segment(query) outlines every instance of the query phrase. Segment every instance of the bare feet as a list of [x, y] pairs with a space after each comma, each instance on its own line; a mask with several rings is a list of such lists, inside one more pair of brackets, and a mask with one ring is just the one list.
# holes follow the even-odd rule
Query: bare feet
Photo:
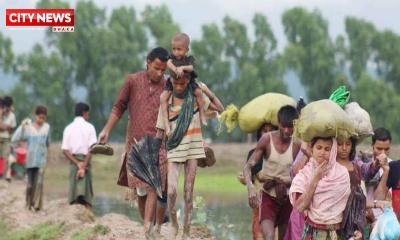
[[190, 239], [190, 226], [184, 226], [182, 237], [182, 240], [185, 240]]
[[144, 231], [145, 239], [148, 240], [152, 240], [154, 239], [151, 229], [151, 225], [149, 224], [145, 224], [144, 227]]
[[171, 210], [170, 215], [170, 227], [169, 231], [170, 239], [175, 239], [178, 233], [179, 228], [177, 216], [176, 210]]
[[161, 239], [161, 225], [156, 224], [154, 227], [153, 235], [154, 239]]

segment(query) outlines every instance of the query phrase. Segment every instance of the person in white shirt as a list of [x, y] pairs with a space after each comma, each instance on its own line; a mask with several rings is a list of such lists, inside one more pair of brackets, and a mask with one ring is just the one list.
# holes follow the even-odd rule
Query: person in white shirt
[[[11, 148], [10, 142], [13, 129], [16, 127], [16, 119], [15, 115], [12, 110], [13, 101], [12, 97], [8, 96], [5, 96], [4, 98], [0, 100], [0, 158], [5, 159], [3, 160], [7, 162], [7, 172], [11, 172], [11, 162], [8, 162], [9, 157]], [[8, 176], [7, 179], [11, 179]], [[3, 174], [5, 173], [0, 173]]]
[[62, 148], [64, 154], [70, 161], [69, 192], [69, 204], [81, 204], [90, 209], [92, 205], [93, 193], [92, 181], [91, 162], [91, 156], [89, 149], [91, 145], [97, 142], [96, 131], [93, 125], [88, 122], [89, 118], [89, 105], [80, 102], [75, 105], [75, 119], [65, 128], [63, 133]]

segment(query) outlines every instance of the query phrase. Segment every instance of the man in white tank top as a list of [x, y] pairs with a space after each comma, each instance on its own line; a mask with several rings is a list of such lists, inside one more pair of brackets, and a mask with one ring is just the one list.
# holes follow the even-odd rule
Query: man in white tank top
[[[278, 120], [279, 130], [264, 134], [258, 142], [256, 149], [250, 159], [246, 164], [244, 168], [244, 174], [248, 190], [249, 205], [253, 208], [259, 208], [260, 212], [260, 220], [264, 238], [268, 240], [274, 240], [275, 227], [278, 226], [279, 234], [279, 240], [283, 239], [292, 208], [287, 193], [291, 183], [290, 172], [291, 165], [300, 149], [300, 142], [296, 142], [292, 139], [293, 129], [293, 121], [298, 118], [298, 113], [295, 107], [289, 106], [283, 106], [278, 113]], [[262, 169], [258, 175], [258, 179], [263, 183], [263, 188], [261, 192], [261, 204], [260, 204], [258, 195], [251, 180], [251, 168], [260, 161], [264, 161]]]

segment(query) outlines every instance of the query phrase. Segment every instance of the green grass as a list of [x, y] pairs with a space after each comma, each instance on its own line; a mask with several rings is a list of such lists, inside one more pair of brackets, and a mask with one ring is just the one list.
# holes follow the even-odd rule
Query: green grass
[[[246, 192], [246, 188], [237, 180], [237, 173], [242, 170], [234, 164], [216, 165], [212, 167], [206, 168], [198, 168], [195, 181], [195, 192], [203, 194], [214, 194], [218, 195], [223, 194], [229, 194], [231, 195], [242, 194]], [[184, 173], [183, 169], [181, 169], [179, 182], [181, 187], [183, 187], [184, 177]]]
[[[232, 174], [217, 174], [219, 175], [212, 174], [208, 174], [197, 174], [195, 182], [195, 191], [204, 194], [241, 194], [246, 192], [246, 188], [242, 185], [239, 182], [236, 178], [236, 175]], [[180, 178], [180, 188], [183, 188], [184, 179], [182, 174]]]
[[[241, 168], [234, 164], [217, 164], [215, 166], [207, 168], [198, 168], [195, 183], [195, 192], [198, 192], [202, 194], [242, 194], [246, 192], [245, 187], [239, 183], [236, 177]], [[120, 168], [120, 162], [117, 161], [115, 156], [111, 157], [103, 156], [95, 156], [93, 159], [93, 182], [95, 194], [116, 195], [124, 193], [124, 188], [117, 186], [116, 183]], [[66, 196], [68, 187], [69, 165], [65, 163], [63, 164], [60, 163], [56, 165], [49, 165], [46, 172], [45, 182], [52, 182], [45, 187], [50, 192], [57, 192]], [[182, 166], [180, 173], [179, 189], [183, 189], [183, 184], [184, 170]]]
[[62, 223], [56, 224], [49, 222], [35, 225], [30, 228], [13, 231], [10, 231], [10, 227], [3, 221], [0, 221], [0, 232], [2, 233], [0, 239], [9, 240], [55, 240], [60, 239], [63, 230], [64, 224]]
[[91, 239], [98, 235], [106, 235], [110, 230], [108, 227], [103, 225], [98, 224], [94, 226], [94, 227], [86, 229], [83, 230], [74, 234], [71, 238], [71, 240], [84, 240]]
[[3, 219], [0, 219], [0, 240], [9, 240], [10, 228], [10, 227], [6, 222], [5, 223]]

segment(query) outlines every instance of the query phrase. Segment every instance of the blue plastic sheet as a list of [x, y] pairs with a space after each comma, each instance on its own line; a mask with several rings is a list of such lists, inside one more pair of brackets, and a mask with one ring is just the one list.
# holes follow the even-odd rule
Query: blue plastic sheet
[[379, 217], [377, 222], [371, 233], [370, 238], [370, 240], [398, 240], [400, 237], [400, 225], [398, 220], [394, 212], [393, 212], [392, 208], [388, 207], [386, 207], [383, 214]]

